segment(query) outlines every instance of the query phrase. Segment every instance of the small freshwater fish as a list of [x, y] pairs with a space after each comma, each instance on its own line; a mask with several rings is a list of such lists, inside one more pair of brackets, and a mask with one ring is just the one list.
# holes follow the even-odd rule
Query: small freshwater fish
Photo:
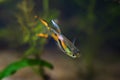
[[51, 22], [53, 26], [55, 29], [54, 29], [48, 25], [48, 24], [45, 20], [41, 19], [40, 18], [41, 23], [47, 28], [48, 33], [46, 34], [40, 33], [36, 36], [38, 36], [46, 38], [49, 36], [51, 36], [57, 43], [59, 47], [64, 53], [73, 58], [76, 58], [80, 56], [80, 52], [78, 48], [76, 48], [76, 46], [68, 39], [62, 34], [60, 28], [54, 20], [51, 20]]

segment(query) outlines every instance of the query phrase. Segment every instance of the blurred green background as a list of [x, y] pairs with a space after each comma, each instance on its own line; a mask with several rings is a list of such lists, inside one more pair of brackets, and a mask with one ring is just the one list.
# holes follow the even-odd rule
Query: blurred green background
[[[120, 78], [120, 62], [119, 64], [120, 58], [120, 23], [120, 0], [0, 0], [0, 58], [0, 70], [2, 70], [5, 66], [11, 62], [18, 59], [25, 54], [29, 54], [40, 53], [41, 58], [42, 58], [51, 62], [55, 68], [56, 69], [50, 70], [46, 70], [46, 72], [51, 78], [51, 80], [119, 80]], [[75, 45], [79, 48], [81, 56], [80, 58], [76, 59], [72, 59], [68, 56], [66, 55], [57, 48], [54, 40], [50, 38], [49, 39], [37, 38], [35, 36], [36, 33], [42, 32], [43, 29], [41, 27], [37, 27], [36, 24], [38, 21], [35, 20], [34, 16], [38, 16], [49, 21], [52, 19], [58, 19], [59, 23], [58, 23], [60, 27], [62, 32], [66, 37], [72, 41], [76, 39]], [[15, 75], [11, 77], [13, 80], [17, 80], [17, 78], [28, 80], [38, 80], [38, 76], [34, 75], [34, 79], [33, 79], [27, 76], [33, 75], [33, 72], [28, 72], [30, 71], [26, 69], [25, 68], [26, 72], [22, 71]], [[40, 26], [39, 23], [38, 26]], [[20, 75], [23, 74], [25, 75]]]

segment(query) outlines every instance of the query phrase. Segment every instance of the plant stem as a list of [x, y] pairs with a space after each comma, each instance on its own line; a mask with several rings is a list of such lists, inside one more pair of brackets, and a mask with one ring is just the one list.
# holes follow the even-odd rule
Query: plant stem
[[43, 9], [44, 17], [46, 18], [48, 16], [49, 10], [49, 0], [43, 0]]
[[[44, 65], [43, 67], [41, 62], [41, 65], [38, 66], [38, 70], [39, 74], [42, 78], [44, 80], [49, 80], [51, 78], [49, 76], [45, 74]], [[36, 54], [35, 57], [37, 59], [41, 59], [40, 55], [38, 54]]]
[[[43, 0], [43, 13], [44, 13], [43, 17], [46, 18], [48, 17], [49, 9], [49, 0]], [[42, 66], [42, 64], [38, 66], [39, 75], [44, 79], [42, 80], [49, 80], [49, 76], [45, 74], [44, 66]], [[41, 47], [39, 51], [41, 52], [38, 54], [36, 54], [35, 58], [37, 59], [41, 59], [41, 54], [43, 53], [43, 49], [46, 42], [46, 40], [42, 42], [41, 43]]]

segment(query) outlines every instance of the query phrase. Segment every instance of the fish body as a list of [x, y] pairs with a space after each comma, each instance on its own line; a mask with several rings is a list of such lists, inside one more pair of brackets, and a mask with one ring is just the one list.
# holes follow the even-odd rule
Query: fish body
[[[48, 34], [46, 36], [46, 34], [41, 35], [44, 36], [43, 35], [46, 37], [48, 35], [50, 36], [56, 41], [58, 45], [61, 50], [62, 51], [69, 56], [73, 58], [76, 58], [80, 56], [79, 48], [78, 50], [73, 43], [61, 33], [61, 31], [59, 27], [54, 21], [55, 20], [51, 20], [51, 21], [53, 25], [53, 27], [57, 28], [55, 29], [54, 29], [48, 25], [48, 24], [45, 20], [41, 19], [39, 20], [43, 23], [41, 24], [45, 24], [44, 25], [47, 29], [48, 30]], [[40, 36], [41, 34], [41, 33], [37, 35]]]

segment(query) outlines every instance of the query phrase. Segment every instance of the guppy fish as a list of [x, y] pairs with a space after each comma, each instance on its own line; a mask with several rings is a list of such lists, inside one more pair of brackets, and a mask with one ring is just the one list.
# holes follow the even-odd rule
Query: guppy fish
[[40, 33], [36, 36], [45, 37], [43, 38], [48, 38], [48, 36], [51, 36], [57, 43], [59, 47], [64, 53], [73, 58], [76, 58], [80, 56], [80, 52], [79, 49], [77, 49], [73, 43], [62, 34], [60, 29], [58, 25], [56, 24], [54, 20], [51, 20], [51, 22], [53, 26], [55, 29], [54, 29], [48, 25], [48, 24], [45, 20], [41, 19], [40, 18], [41, 23], [47, 28], [48, 33], [46, 34]]

